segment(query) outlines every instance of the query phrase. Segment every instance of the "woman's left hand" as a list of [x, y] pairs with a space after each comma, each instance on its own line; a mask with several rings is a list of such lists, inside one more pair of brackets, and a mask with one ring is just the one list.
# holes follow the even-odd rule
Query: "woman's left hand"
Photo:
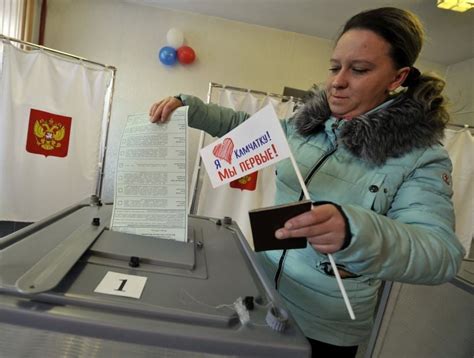
[[340, 211], [333, 204], [325, 204], [317, 206], [313, 206], [311, 210], [292, 218], [286, 222], [283, 228], [279, 229], [275, 232], [276, 239], [290, 239], [296, 237], [306, 237], [308, 241], [314, 249], [322, 253], [333, 253], [339, 251], [344, 245], [346, 233], [346, 223]]

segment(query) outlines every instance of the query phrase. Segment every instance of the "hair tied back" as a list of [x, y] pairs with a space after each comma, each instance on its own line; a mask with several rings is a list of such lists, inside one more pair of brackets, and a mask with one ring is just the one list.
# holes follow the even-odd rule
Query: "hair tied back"
[[401, 85], [401, 86], [406, 87], [410, 87], [417, 84], [419, 79], [421, 75], [420, 71], [415, 67], [410, 67], [410, 71], [409, 71], [408, 75], [404, 81]]

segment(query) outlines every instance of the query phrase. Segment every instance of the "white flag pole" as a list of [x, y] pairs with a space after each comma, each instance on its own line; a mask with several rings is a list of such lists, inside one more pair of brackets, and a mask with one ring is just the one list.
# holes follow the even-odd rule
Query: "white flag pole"
[[[327, 254], [333, 271], [337, 281], [339, 288], [341, 292], [347, 309], [351, 319], [355, 321], [355, 316], [344, 286], [338, 270], [336, 266], [335, 262], [331, 254]], [[290, 159], [294, 168], [299, 181], [303, 191], [304, 195], [307, 200], [311, 200], [309, 193], [299, 169], [290, 149]]]

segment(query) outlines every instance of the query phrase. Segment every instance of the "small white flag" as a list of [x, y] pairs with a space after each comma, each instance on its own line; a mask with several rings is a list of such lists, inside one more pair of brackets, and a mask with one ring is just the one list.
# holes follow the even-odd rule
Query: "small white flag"
[[213, 143], [201, 149], [200, 153], [212, 185], [214, 188], [237, 179], [282, 160], [288, 158], [291, 154], [286, 138], [274, 109], [271, 105], [267, 105], [240, 125]]

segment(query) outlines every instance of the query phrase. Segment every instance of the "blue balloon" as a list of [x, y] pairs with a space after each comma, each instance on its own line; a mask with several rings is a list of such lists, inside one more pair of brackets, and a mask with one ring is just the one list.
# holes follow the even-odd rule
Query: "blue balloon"
[[173, 47], [165, 46], [160, 49], [159, 54], [159, 61], [165, 65], [173, 65], [176, 63], [177, 59], [177, 52]]

